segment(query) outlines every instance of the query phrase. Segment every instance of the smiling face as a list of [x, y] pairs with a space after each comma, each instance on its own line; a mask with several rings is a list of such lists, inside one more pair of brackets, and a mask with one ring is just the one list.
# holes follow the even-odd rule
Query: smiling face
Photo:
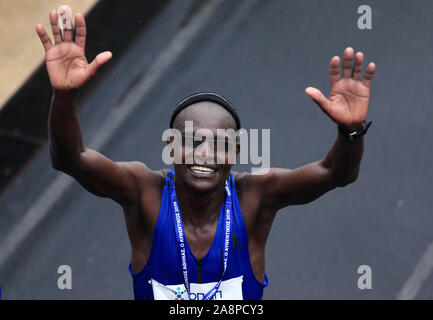
[[[182, 147], [182, 163], [174, 165], [176, 177], [183, 184], [194, 192], [202, 194], [214, 191], [223, 186], [230, 172], [232, 166], [229, 162], [229, 156], [227, 152], [217, 152], [214, 148], [214, 143], [210, 141], [210, 138], [216, 140], [219, 133], [217, 129], [230, 129], [237, 130], [236, 123], [230, 113], [221, 106], [213, 102], [203, 101], [191, 105], [182, 110], [177, 116], [173, 124], [173, 128], [178, 129], [184, 137], [186, 133], [185, 126], [185, 121], [193, 121], [193, 133], [196, 137], [190, 146], [186, 145]], [[213, 136], [201, 139], [197, 139], [197, 135], [205, 131]], [[239, 152], [239, 143], [236, 146], [236, 156]], [[187, 164], [186, 159], [192, 159], [191, 164]]]

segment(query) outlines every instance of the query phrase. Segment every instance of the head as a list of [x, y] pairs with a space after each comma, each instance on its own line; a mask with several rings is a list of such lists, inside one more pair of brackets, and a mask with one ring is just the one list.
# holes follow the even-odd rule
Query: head
[[[223, 132], [231, 129], [233, 133], [240, 129], [240, 122], [235, 110], [228, 111], [226, 105], [224, 108], [218, 99], [217, 101], [203, 97], [204, 100], [198, 101], [193, 99], [180, 107], [175, 109], [171, 123], [171, 127], [180, 131], [182, 135], [182, 153], [182, 162], [174, 164], [176, 179], [193, 192], [201, 194], [209, 193], [224, 187], [225, 181], [230, 173], [233, 161], [229, 161], [229, 148], [233, 148], [237, 157], [240, 150], [240, 144], [235, 140], [225, 138]], [[185, 126], [187, 122], [192, 123], [192, 136], [187, 132], [190, 131]]]

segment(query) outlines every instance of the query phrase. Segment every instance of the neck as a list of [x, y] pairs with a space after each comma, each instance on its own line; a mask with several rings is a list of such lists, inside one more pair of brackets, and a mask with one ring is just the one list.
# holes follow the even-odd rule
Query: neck
[[189, 188], [175, 179], [176, 194], [178, 198], [182, 218], [184, 225], [191, 225], [195, 227], [200, 227], [211, 224], [217, 220], [225, 194], [225, 186], [223, 185], [215, 190], [205, 194], [199, 194], [192, 192]]

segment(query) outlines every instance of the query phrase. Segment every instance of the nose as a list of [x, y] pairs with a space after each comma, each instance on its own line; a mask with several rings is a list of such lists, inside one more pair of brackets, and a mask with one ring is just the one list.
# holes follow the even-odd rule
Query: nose
[[202, 164], [206, 163], [210, 164], [213, 163], [214, 157], [214, 152], [213, 147], [208, 140], [204, 140], [195, 150], [195, 154], [196, 160], [200, 159]]

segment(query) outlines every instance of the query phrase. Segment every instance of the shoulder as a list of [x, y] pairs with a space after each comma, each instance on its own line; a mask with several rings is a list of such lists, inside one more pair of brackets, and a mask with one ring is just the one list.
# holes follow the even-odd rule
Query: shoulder
[[271, 177], [272, 174], [269, 171], [268, 173], [259, 175], [248, 172], [233, 172], [234, 179], [236, 190], [241, 206], [250, 211], [255, 211], [259, 209], [262, 204], [262, 200], [263, 192], [267, 187], [272, 178]]
[[261, 191], [266, 189], [271, 184], [276, 182], [283, 174], [287, 174], [291, 169], [270, 168], [270, 169], [256, 171], [255, 173], [245, 172], [232, 172], [234, 177], [235, 183], [238, 189], [241, 191], [261, 192]]
[[164, 181], [168, 169], [156, 170], [151, 169], [143, 163], [139, 161], [132, 161], [128, 162], [118, 162], [119, 165], [125, 170], [127, 174], [134, 178], [138, 182], [146, 184], [159, 184]]
[[134, 181], [135, 189], [137, 193], [137, 200], [143, 200], [143, 196], [145, 200], [154, 200], [159, 199], [159, 195], [161, 194], [163, 187], [165, 183], [165, 179], [168, 169], [157, 170], [153, 170], [143, 163], [139, 161], [131, 161], [129, 162], [118, 162], [118, 164], [130, 178]]
[[286, 193], [290, 192], [289, 183], [286, 181], [292, 181], [292, 175], [293, 171], [292, 169], [278, 168], [271, 168], [266, 170], [257, 171], [253, 173], [248, 172], [236, 173], [235, 178], [236, 188], [239, 195], [239, 199], [248, 202], [254, 202], [260, 209], [275, 209], [279, 206], [275, 206], [276, 201], [275, 199], [282, 193]]

